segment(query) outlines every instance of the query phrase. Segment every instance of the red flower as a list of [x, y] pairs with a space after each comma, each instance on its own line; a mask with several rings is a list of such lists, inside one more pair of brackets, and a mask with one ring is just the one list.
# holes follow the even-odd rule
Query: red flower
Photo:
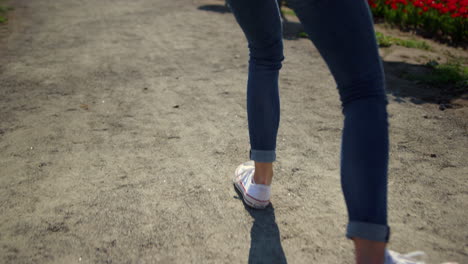
[[[435, 20], [436, 14], [444, 15], [447, 14], [454, 18], [468, 18], [468, 0], [367, 0], [368, 4], [373, 10], [378, 7], [385, 12], [388, 10], [394, 10], [399, 12], [399, 10], [404, 13], [410, 13], [421, 16], [426, 12], [430, 12], [432, 16]], [[406, 7], [411, 4], [414, 7]], [[462, 23], [465, 23], [465, 20], [462, 20]]]
[[454, 4], [450, 4], [446, 7], [448, 7], [449, 11], [455, 11], [457, 8], [458, 7]]
[[424, 5], [422, 1], [414, 1], [413, 4], [415, 7], [423, 7]]

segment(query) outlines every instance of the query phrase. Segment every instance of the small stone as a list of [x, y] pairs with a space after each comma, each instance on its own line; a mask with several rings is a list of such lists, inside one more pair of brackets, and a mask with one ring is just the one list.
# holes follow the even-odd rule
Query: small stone
[[179, 108], [179, 105], [174, 105], [173, 108]]

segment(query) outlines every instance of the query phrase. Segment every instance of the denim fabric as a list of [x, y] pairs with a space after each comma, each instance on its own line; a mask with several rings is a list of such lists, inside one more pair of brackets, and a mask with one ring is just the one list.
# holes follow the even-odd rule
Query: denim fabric
[[[370, 10], [365, 0], [289, 0], [288, 2], [297, 14], [307, 33], [325, 61], [337, 85], [344, 116], [344, 126], [342, 138], [341, 161], [341, 182], [349, 217], [348, 231], [347, 236], [380, 241], [388, 241], [389, 231], [387, 224], [387, 193], [388, 139], [387, 102], [384, 85], [385, 81], [382, 63], [379, 57]], [[273, 162], [276, 158], [276, 141], [280, 118], [280, 104], [278, 84], [278, 78], [283, 59], [282, 24], [276, 0], [230, 0], [230, 5], [236, 19], [246, 36], [250, 53], [247, 89], [247, 110], [252, 159], [258, 162]]]

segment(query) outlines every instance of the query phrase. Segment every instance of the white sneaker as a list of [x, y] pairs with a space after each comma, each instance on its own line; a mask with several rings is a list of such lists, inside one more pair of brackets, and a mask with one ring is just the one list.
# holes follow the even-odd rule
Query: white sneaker
[[389, 250], [385, 250], [385, 264], [425, 264], [424, 260], [426, 256], [426, 254], [425, 253], [421, 251], [417, 251], [405, 254], [401, 254], [394, 251]]
[[[426, 254], [425, 253], [421, 251], [417, 251], [405, 254], [404, 255], [390, 250], [386, 250], [385, 255], [385, 263], [383, 264], [425, 264], [424, 259], [426, 258]], [[456, 262], [445, 262], [441, 264], [459, 264]]]
[[255, 184], [253, 177], [255, 169], [254, 162], [252, 161], [248, 161], [238, 166], [235, 172], [235, 176], [233, 180], [234, 185], [241, 194], [244, 201], [247, 205], [253, 208], [259, 209], [263, 209], [269, 205], [270, 201], [270, 197], [271, 187], [267, 185], [259, 184]]

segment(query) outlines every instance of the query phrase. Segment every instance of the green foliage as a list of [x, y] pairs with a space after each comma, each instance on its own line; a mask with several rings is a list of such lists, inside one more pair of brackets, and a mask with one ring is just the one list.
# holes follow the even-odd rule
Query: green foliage
[[459, 62], [454, 62], [443, 64], [439, 64], [435, 61], [430, 61], [424, 65], [432, 70], [428, 73], [423, 75], [405, 75], [404, 77], [411, 80], [415, 80], [420, 82], [434, 86], [438, 86], [449, 85], [457, 91], [463, 92], [464, 91], [468, 91], [468, 67], [463, 65]]
[[308, 38], [308, 34], [305, 32], [299, 32], [298, 35], [299, 38]]
[[0, 6], [0, 24], [6, 22], [7, 20], [6, 16], [5, 16], [7, 11], [8, 11], [12, 9], [1, 5]]
[[285, 15], [296, 16], [295, 12], [291, 9], [288, 9], [282, 8], [281, 12]]
[[431, 75], [426, 76], [426, 81], [437, 85], [440, 84], [455, 84], [456, 87], [463, 88], [464, 86], [465, 90], [468, 86], [468, 67], [457, 63], [455, 64], [443, 64], [431, 66], [433, 70]]
[[405, 40], [389, 36], [386, 36], [379, 32], [376, 32], [376, 36], [377, 42], [380, 47], [389, 47], [392, 45], [397, 45], [406, 47], [411, 48], [415, 48], [425, 50], [431, 50], [431, 48], [426, 42], [417, 40]]
[[378, 32], [376, 32], [376, 38], [377, 42], [380, 47], [389, 47], [394, 43], [391, 37], [383, 35], [382, 33]]
[[411, 48], [415, 48], [425, 50], [431, 50], [431, 48], [426, 42], [422, 41], [413, 40], [409, 40], [395, 39], [395, 44], [397, 45], [406, 47]]

